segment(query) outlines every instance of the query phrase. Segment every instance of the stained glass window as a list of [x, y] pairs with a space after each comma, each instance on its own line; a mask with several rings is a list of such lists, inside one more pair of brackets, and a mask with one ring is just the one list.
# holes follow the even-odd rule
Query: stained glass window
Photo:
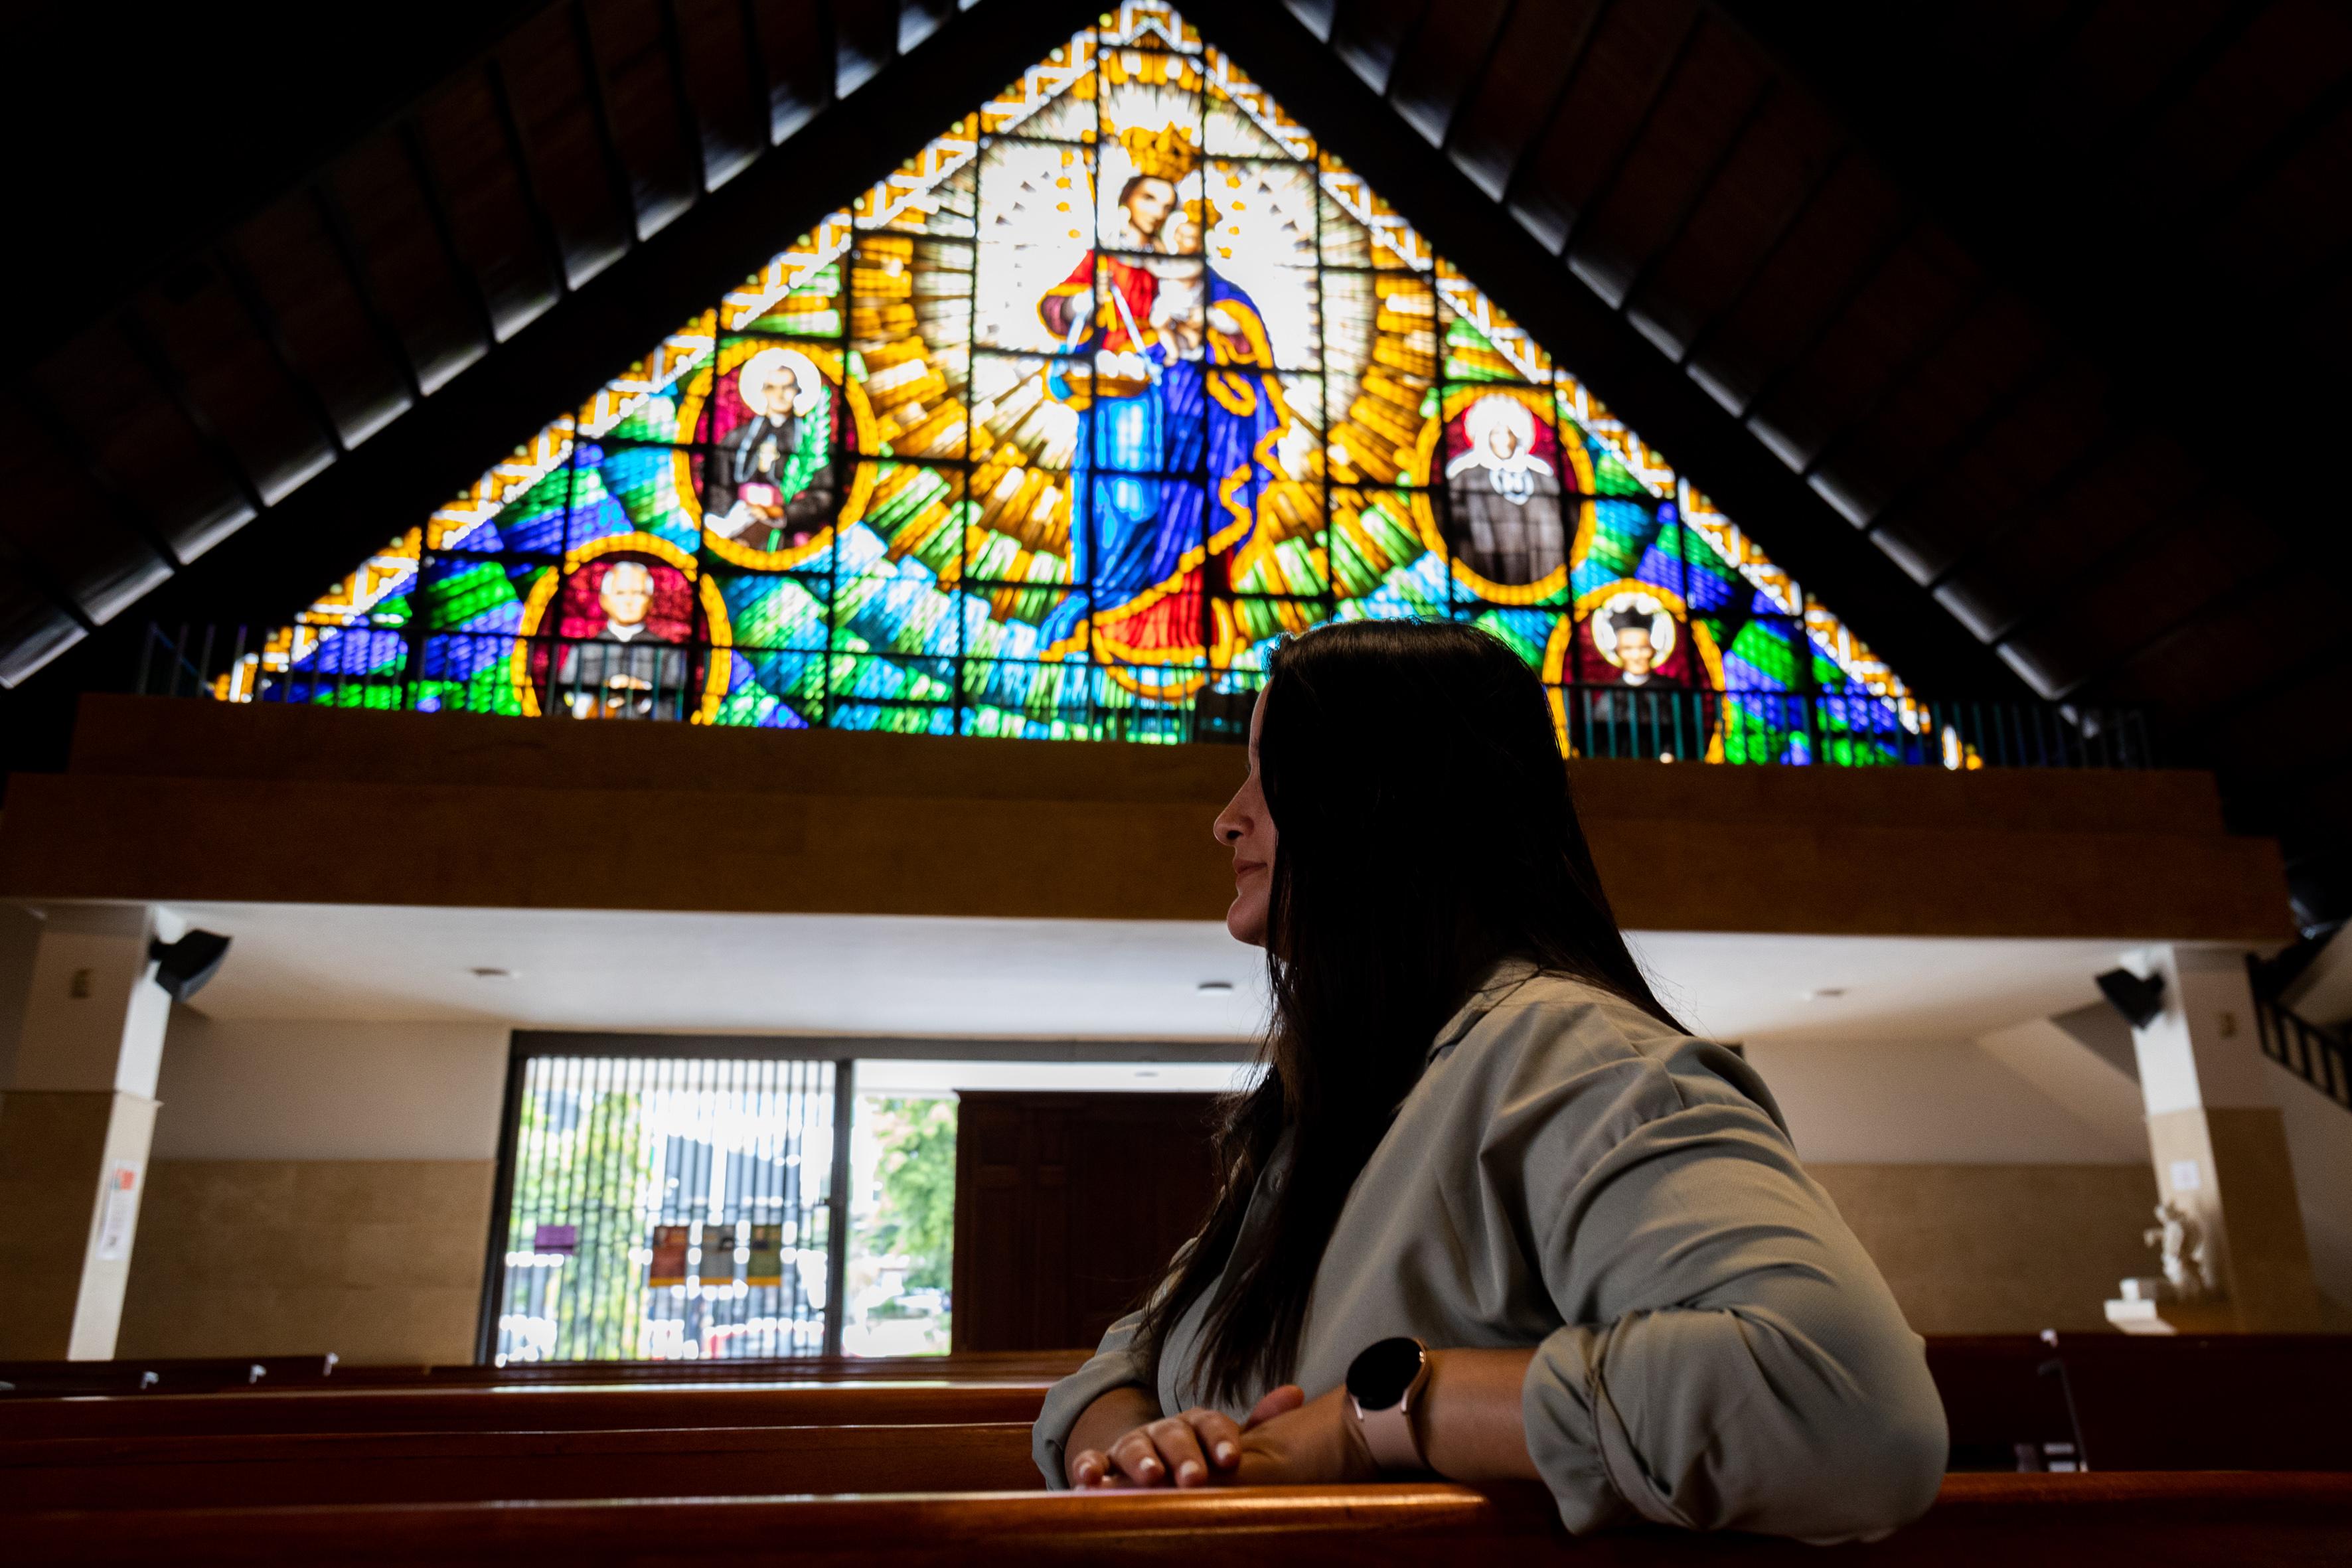
[[1900, 680], [1282, 109], [1166, 6], [1133, 4], [1104, 17], [807, 235], [359, 571], [221, 684], [222, 694], [427, 710], [1007, 736], [1181, 740], [1236, 733], [1276, 637], [1333, 618], [1421, 616], [1475, 621], [1510, 643], [1549, 683], [1565, 742], [1577, 752], [1695, 760], [1866, 763], [1917, 754], [1927, 728]]

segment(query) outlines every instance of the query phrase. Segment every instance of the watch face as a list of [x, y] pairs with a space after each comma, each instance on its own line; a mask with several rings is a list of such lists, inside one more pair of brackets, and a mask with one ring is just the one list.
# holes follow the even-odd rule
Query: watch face
[[1351, 1364], [1345, 1382], [1349, 1393], [1364, 1410], [1388, 1409], [1399, 1405], [1421, 1370], [1425, 1352], [1420, 1342], [1411, 1338], [1401, 1337], [1380, 1341], [1361, 1352]]

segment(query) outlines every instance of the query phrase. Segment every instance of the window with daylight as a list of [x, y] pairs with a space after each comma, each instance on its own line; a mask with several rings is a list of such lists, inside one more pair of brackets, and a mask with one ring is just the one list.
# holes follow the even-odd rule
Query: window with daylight
[[546, 1360], [730, 1359], [840, 1353], [840, 1300], [848, 1215], [833, 1198], [843, 1184], [849, 1109], [848, 1064], [814, 1060], [545, 1055], [518, 1039], [502, 1136], [499, 1213], [495, 1219], [478, 1356], [498, 1364]]
[[892, 175], [802, 237], [572, 413], [557, 418], [222, 679], [221, 696], [543, 716], [1007, 736], [1181, 740], [1234, 734], [1276, 638], [1331, 618], [1423, 616], [1475, 621], [1511, 644], [1550, 686], [1565, 743], [1580, 754], [1792, 763], [1942, 760], [1933, 730], [1898, 679], [1280, 107], [1164, 5], [1123, 6], [960, 120]]

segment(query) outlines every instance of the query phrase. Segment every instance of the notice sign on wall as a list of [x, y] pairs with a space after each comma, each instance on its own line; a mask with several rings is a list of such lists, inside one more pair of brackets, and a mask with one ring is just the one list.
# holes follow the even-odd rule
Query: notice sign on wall
[[677, 1225], [654, 1227], [648, 1284], [655, 1289], [680, 1286], [686, 1283], [689, 1226]]
[[118, 1261], [128, 1257], [138, 1205], [138, 1167], [127, 1163], [115, 1165], [109, 1173], [100, 1215], [98, 1258], [102, 1261]]
[[782, 1226], [778, 1224], [757, 1224], [750, 1226], [751, 1236], [746, 1277], [747, 1283], [753, 1287], [777, 1287], [782, 1283]]

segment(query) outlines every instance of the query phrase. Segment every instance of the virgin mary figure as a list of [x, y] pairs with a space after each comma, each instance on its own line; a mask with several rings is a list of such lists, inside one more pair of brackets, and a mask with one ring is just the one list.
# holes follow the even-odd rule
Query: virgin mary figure
[[1209, 264], [1201, 242], [1223, 216], [1204, 197], [1184, 201], [1166, 224], [1164, 251], [1182, 260], [1165, 266], [1154, 306], [1166, 474], [1136, 575], [1144, 594], [1121, 600], [1100, 595], [1096, 618], [1114, 653], [1147, 663], [1190, 661], [1203, 654], [1202, 593], [1213, 574], [1222, 588], [1231, 563], [1255, 532], [1258, 504], [1268, 486], [1283, 478], [1277, 447], [1295, 426], [1277, 378], [1265, 320], [1252, 297]]
[[1152, 583], [1156, 528], [1167, 471], [1166, 405], [1161, 383], [1168, 359], [1154, 321], [1160, 279], [1142, 257], [1155, 251], [1177, 199], [1177, 185], [1197, 165], [1200, 154], [1183, 128], [1171, 124], [1159, 133], [1130, 126], [1118, 137], [1134, 171], [1119, 191], [1113, 255], [1088, 249], [1066, 278], [1040, 300], [1039, 317], [1070, 356], [1046, 376], [1047, 392], [1077, 412], [1077, 443], [1073, 463], [1072, 592], [1047, 618], [1041, 637], [1047, 648], [1065, 650], [1090, 614], [1126, 603]]

